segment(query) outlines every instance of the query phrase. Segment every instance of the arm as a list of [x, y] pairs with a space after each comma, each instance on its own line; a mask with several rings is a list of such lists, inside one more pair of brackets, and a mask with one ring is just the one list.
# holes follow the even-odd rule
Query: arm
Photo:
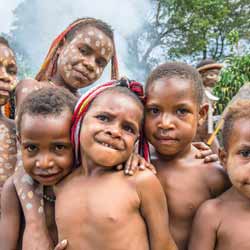
[[202, 250], [213, 250], [215, 249], [216, 239], [216, 233], [218, 225], [218, 210], [214, 204], [214, 203], [215, 202], [210, 200], [202, 204], [200, 208], [198, 210], [195, 216], [192, 227], [191, 235], [189, 243], [189, 250], [200, 250], [202, 247]]
[[6, 182], [4, 185], [2, 192], [1, 203], [2, 207], [2, 211], [0, 223], [0, 249], [3, 250], [12, 250], [17, 249], [17, 245], [19, 237], [20, 221], [20, 213], [21, 209], [20, 206], [13, 182], [13, 180], [11, 176]]
[[150, 246], [150, 250], [176, 250], [177, 248], [170, 234], [169, 228], [168, 215], [167, 204], [164, 192], [162, 187], [157, 177], [147, 170], [142, 172], [137, 176], [136, 181], [137, 191], [140, 198], [141, 203], [140, 210], [143, 217], [147, 226], [149, 238]]

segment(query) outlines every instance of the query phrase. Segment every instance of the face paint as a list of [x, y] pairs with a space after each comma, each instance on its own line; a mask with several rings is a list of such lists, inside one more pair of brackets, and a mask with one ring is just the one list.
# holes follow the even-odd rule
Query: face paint
[[34, 194], [32, 191], [29, 191], [27, 194], [28, 198], [31, 199], [33, 198]]
[[83, 40], [87, 43], [91, 43], [91, 39], [88, 37]]
[[98, 39], [95, 44], [97, 46], [95, 47], [100, 47], [101, 43]]
[[3, 174], [4, 173], [4, 169], [2, 168], [0, 168], [0, 174]]
[[106, 51], [106, 49], [104, 48], [102, 48], [101, 53], [103, 55], [105, 55]]
[[28, 210], [32, 209], [32, 207], [33, 207], [31, 203], [27, 203], [26, 206], [27, 211]]

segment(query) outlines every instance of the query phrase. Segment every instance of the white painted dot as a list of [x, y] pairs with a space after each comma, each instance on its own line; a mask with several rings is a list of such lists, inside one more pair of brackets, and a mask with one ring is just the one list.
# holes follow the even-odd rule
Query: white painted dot
[[101, 43], [98, 39], [95, 44], [96, 44], [96, 47], [100, 47]]
[[90, 43], [91, 41], [92, 40], [88, 37], [83, 40], [87, 43]]
[[32, 207], [33, 207], [31, 203], [28, 203], [27, 202], [26, 207], [28, 210], [32, 209]]
[[43, 207], [39, 207], [38, 212], [39, 214], [43, 213], [44, 209], [43, 211]]
[[0, 174], [3, 174], [4, 173], [4, 169], [2, 168], [0, 168]]
[[94, 34], [94, 30], [93, 32], [92, 30], [88, 32], [88, 35], [93, 36]]
[[104, 49], [103, 47], [101, 50], [101, 55], [105, 55], [106, 51], [105, 47]]

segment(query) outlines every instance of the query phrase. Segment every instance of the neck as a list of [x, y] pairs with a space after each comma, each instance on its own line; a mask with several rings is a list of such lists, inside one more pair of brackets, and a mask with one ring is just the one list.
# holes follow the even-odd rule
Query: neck
[[180, 151], [175, 154], [169, 155], [164, 155], [156, 151], [156, 157], [157, 159], [165, 162], [168, 161], [175, 161], [180, 160], [186, 158], [190, 155], [190, 151], [191, 153], [193, 149], [193, 147], [190, 142], [190, 144], [187, 145], [184, 149]]
[[229, 190], [229, 192], [231, 195], [231, 197], [239, 202], [241, 202], [243, 204], [247, 204], [249, 207], [250, 201], [250, 199], [237, 190], [233, 185]]
[[77, 94], [77, 89], [71, 88], [66, 83], [57, 71], [56, 73], [51, 79], [52, 82], [57, 86], [61, 86], [67, 89], [72, 93], [75, 95]]

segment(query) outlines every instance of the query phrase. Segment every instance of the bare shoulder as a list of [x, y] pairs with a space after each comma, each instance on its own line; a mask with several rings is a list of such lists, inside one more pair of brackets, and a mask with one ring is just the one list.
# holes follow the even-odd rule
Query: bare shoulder
[[231, 186], [228, 176], [226, 172], [223, 168], [219, 163], [220, 162], [213, 162], [209, 163], [204, 163], [203, 166], [203, 174], [205, 182], [207, 185], [209, 189], [212, 196], [212, 197], [216, 197], [220, 194], [225, 191]]

